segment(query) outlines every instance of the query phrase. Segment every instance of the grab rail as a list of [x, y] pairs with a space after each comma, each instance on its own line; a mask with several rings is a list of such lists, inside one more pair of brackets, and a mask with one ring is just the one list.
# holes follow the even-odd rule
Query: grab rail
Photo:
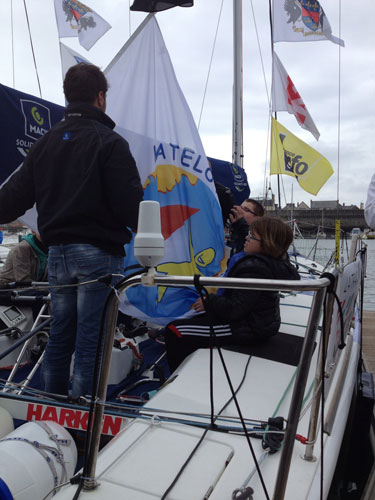
[[7, 349], [0, 354], [0, 360], [4, 358], [9, 354], [15, 350], [20, 346], [29, 340], [50, 323], [51, 323], [52, 319], [48, 318], [38, 325], [38, 327], [33, 328], [30, 332], [26, 334], [19, 340], [13, 344]]
[[[324, 278], [298, 281], [253, 279], [249, 278], [207, 277], [199, 277], [199, 285], [210, 287], [280, 291], [315, 291], [313, 299], [299, 365], [289, 410], [288, 422], [281, 454], [274, 492], [274, 499], [280, 500], [284, 498], [294, 444], [296, 432], [312, 356], [322, 307], [327, 288], [330, 284], [330, 279]], [[88, 457], [86, 478], [84, 480], [84, 489], [94, 489], [98, 484], [95, 478], [96, 465], [103, 419], [111, 356], [117, 317], [119, 298], [118, 294], [113, 294], [109, 301], [104, 344], [97, 399], [94, 406], [94, 416], [92, 428], [92, 439]], [[119, 283], [116, 287], [119, 294], [124, 292], [129, 288], [141, 284], [145, 286], [166, 286], [191, 287], [195, 286], [194, 277], [190, 276], [158, 276], [151, 269], [148, 273], [125, 279]]]

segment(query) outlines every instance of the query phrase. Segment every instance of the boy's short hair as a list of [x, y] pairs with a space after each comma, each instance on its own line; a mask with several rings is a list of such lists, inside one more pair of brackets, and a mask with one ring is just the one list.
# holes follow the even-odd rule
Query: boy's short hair
[[256, 200], [251, 198], [247, 198], [249, 199], [244, 200], [245, 202], [252, 203], [253, 207], [253, 211], [254, 211], [256, 216], [260, 217], [264, 216], [264, 208], [259, 201]]

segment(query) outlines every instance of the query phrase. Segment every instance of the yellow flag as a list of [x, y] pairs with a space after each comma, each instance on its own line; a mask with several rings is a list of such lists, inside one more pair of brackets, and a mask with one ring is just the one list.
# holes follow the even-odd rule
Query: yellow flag
[[328, 160], [317, 151], [295, 136], [277, 121], [272, 117], [271, 153], [270, 174], [285, 174], [296, 178], [300, 186], [306, 191], [314, 195], [318, 193], [321, 188], [333, 173], [333, 169]]

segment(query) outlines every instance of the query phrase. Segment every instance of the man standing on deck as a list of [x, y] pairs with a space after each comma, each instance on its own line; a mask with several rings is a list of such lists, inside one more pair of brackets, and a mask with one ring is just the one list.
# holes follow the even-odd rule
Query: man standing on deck
[[79, 284], [109, 274], [121, 274], [123, 269], [124, 246], [131, 238], [130, 228], [136, 228], [139, 206], [143, 193], [138, 172], [127, 142], [113, 130], [115, 124], [105, 113], [108, 84], [104, 75], [97, 66], [81, 63], [68, 69], [64, 82], [64, 93], [68, 103], [63, 120], [54, 127], [34, 144], [22, 167], [15, 172], [0, 191], [0, 223], [6, 223], [19, 217], [36, 203], [38, 215], [38, 227], [42, 240], [49, 246], [48, 271], [51, 294], [53, 320], [50, 337], [42, 364], [41, 378], [44, 391], [67, 395], [72, 354], [75, 353], [71, 396], [75, 399], [82, 395], [91, 394], [94, 363], [103, 306], [109, 290], [105, 284], [96, 282], [86, 285]]

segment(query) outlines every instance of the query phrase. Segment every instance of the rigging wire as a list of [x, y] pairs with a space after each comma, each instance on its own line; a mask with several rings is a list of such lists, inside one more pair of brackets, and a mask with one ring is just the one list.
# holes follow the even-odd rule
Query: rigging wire
[[327, 298], [328, 294], [325, 295], [324, 302], [323, 312], [322, 327], [322, 333], [321, 352], [322, 356], [321, 371], [321, 413], [320, 420], [321, 418], [320, 435], [320, 446], [321, 450], [320, 463], [320, 499], [323, 500], [324, 478], [323, 479], [324, 469], [324, 424], [325, 402], [325, 383], [326, 355], [327, 337], [328, 333], [326, 329], [327, 327], [327, 314], [328, 300]]
[[[337, 203], [339, 203], [340, 166], [340, 150], [341, 128], [341, 46], [339, 43], [338, 52], [338, 138], [337, 167]], [[341, 40], [341, 0], [339, 0], [339, 37]]]
[[208, 85], [213, 59], [217, 38], [220, 22], [222, 11], [224, 0], [222, 0], [221, 3], [218, 19], [215, 35], [214, 40], [209, 66], [206, 81], [205, 86], [199, 118], [197, 127], [199, 132], [199, 130], [205, 101]]
[[[267, 98], [269, 109], [269, 116], [267, 129], [266, 152], [265, 156], [264, 177], [264, 198], [266, 198], [266, 193], [267, 189], [266, 184], [266, 177], [268, 157], [268, 151], [270, 138], [271, 116], [271, 101], [267, 81], [264, 64], [264, 59], [262, 53], [259, 36], [253, 4], [253, 0], [250, 0], [250, 4], [254, 25], [261, 65], [264, 82]], [[273, 37], [272, 34], [272, 23], [270, 23], [271, 35], [271, 41]]]
[[[217, 351], [219, 355], [221, 362], [223, 370], [224, 370], [229, 387], [232, 394], [232, 398], [234, 403], [243, 428], [246, 439], [254, 462], [257, 470], [260, 482], [261, 482], [266, 499], [269, 500], [269, 497], [265, 482], [258, 463], [248, 432], [247, 432], [243, 416], [236, 396], [238, 389], [235, 391], [233, 387], [231, 379], [226, 365], [222, 351], [220, 345], [217, 345]], [[209, 301], [203, 303], [207, 314], [211, 321], [210, 327], [211, 333], [214, 338], [216, 337], [215, 332], [213, 326], [213, 322], [212, 313], [209, 306]]]
[[[286, 206], [287, 200], [284, 183], [283, 176], [277, 173], [278, 196], [278, 201], [279, 209], [281, 209], [281, 189], [282, 187], [282, 192], [284, 197], [284, 202]], [[271, 46], [272, 62], [273, 60], [274, 45], [273, 40], [273, 16], [271, 0], [269, 0], [269, 18], [271, 38]], [[271, 119], [272, 114], [271, 107], [271, 102], [269, 105], [269, 114]], [[275, 111], [275, 119], [277, 119], [277, 114]], [[272, 134], [272, 126], [270, 126], [271, 132]], [[267, 163], [267, 156], [266, 158], [265, 166]], [[280, 189], [280, 182], [282, 184]], [[268, 139], [269, 142], [269, 136]], [[281, 168], [280, 169], [281, 172]]]
[[[256, 20], [255, 18], [255, 14], [253, 6], [253, 2], [254, 1], [250, 0], [250, 4], [252, 12], [254, 24], [255, 31], [258, 47], [261, 65], [262, 67], [262, 72], [264, 80], [265, 88], [267, 96], [268, 106], [269, 104], [269, 111], [271, 108], [271, 103], [267, 82], [265, 71], [263, 58], [260, 43], [259, 37]], [[271, 26], [271, 32], [272, 30], [272, 24]]]
[[33, 43], [32, 39], [30, 26], [28, 14], [26, 4], [26, 0], [23, 0], [23, 1], [25, 12], [27, 22], [31, 48], [33, 57], [34, 65], [35, 68], [38, 85], [39, 90], [40, 98], [42, 98], [42, 95], [40, 82], [38, 70], [36, 60]]
[[[161, 498], [161, 500], [165, 500], [168, 494], [173, 488], [177, 482], [179, 478], [203, 441], [207, 434], [209, 430], [213, 430], [211, 426], [205, 430], [199, 440], [197, 444], [194, 448], [176, 476], [173, 481], [165, 492]], [[216, 416], [214, 420], [221, 414], [234, 398], [234, 396], [238, 393], [242, 386], [246, 378], [247, 373], [249, 364], [252, 356], [249, 356], [246, 364], [242, 379], [234, 394], [229, 399], [224, 405]]]
[[271, 124], [271, 113], [269, 113], [267, 129], [266, 151], [265, 155], [264, 172], [264, 198], [267, 199], [267, 189], [268, 191], [267, 184], [267, 168], [268, 156], [270, 140]]
[[[271, 0], [269, 0], [269, 16], [271, 45], [272, 63], [272, 80], [273, 78], [273, 71], [274, 49], [274, 41], [273, 30], [274, 16], [273, 18], [274, 13], [272, 9], [272, 4]], [[278, 201], [279, 209], [281, 209], [281, 202], [280, 181], [281, 181], [284, 197], [285, 203], [286, 205], [286, 200], [285, 189], [282, 176], [281, 174], [277, 174], [277, 181]], [[275, 120], [277, 120], [277, 113], [275, 110]], [[279, 169], [281, 173], [281, 168], [279, 168]], [[272, 112], [269, 113], [272, 114]], [[272, 131], [272, 126], [271, 129]]]
[[129, 38], [130, 38], [132, 33], [131, 32], [131, 12], [130, 8], [131, 0], [129, 0], [128, 5], [128, 24], [129, 34]]
[[15, 70], [14, 51], [14, 32], [13, 13], [13, 0], [11, 0], [11, 7], [10, 5], [11, 13], [11, 41], [12, 61], [12, 68], [13, 84], [13, 88], [15, 88]]
[[281, 182], [282, 193], [284, 198], [284, 202], [287, 207], [287, 198], [285, 189], [284, 180], [282, 175], [277, 175], [278, 181], [279, 200], [279, 209], [281, 209], [281, 203], [280, 188], [280, 184]]
[[[268, 492], [260, 468], [255, 452], [251, 443], [250, 436], [246, 427], [244, 419], [236, 396], [242, 385], [246, 377], [247, 370], [251, 359], [250, 355], [248, 359], [243, 377], [239, 386], [235, 391], [220, 347], [221, 346], [216, 345], [217, 351], [219, 355], [223, 369], [225, 373], [232, 396], [220, 411], [219, 414], [225, 409], [232, 400], [236, 407], [243, 431], [249, 446], [250, 451], [256, 467], [261, 484], [267, 500], [269, 500]], [[214, 417], [213, 412], [213, 377], [210, 377], [210, 384], [211, 412], [211, 426], [205, 430], [198, 442], [168, 488], [164, 493], [161, 500], [165, 500], [168, 494], [173, 488], [186, 467], [203, 441], [209, 431], [216, 427], [214, 423], [217, 417]], [[200, 294], [207, 315], [210, 320], [210, 371], [212, 374], [213, 366], [213, 342], [216, 338], [211, 314], [209, 306], [209, 295], [204, 287], [199, 284], [199, 276], [196, 275], [194, 283]], [[206, 297], [206, 301], [203, 301], [203, 291]]]
[[[359, 251], [361, 260], [361, 272], [360, 295], [360, 311], [359, 309], [360, 319], [361, 330], [360, 341], [360, 354], [359, 365], [362, 370], [363, 364], [363, 337], [362, 333], [363, 319], [364, 295], [364, 290], [366, 262], [367, 256], [367, 247], [365, 246]], [[362, 247], [362, 241], [361, 244]]]

